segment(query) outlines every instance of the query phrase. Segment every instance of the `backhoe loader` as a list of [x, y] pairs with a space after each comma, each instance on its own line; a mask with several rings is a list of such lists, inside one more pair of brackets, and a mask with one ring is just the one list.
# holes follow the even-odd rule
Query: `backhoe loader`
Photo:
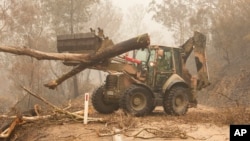
[[[97, 62], [89, 68], [108, 72], [105, 83], [97, 88], [92, 95], [92, 102], [93, 106], [98, 113], [109, 114], [121, 108], [126, 112], [135, 116], [143, 116], [152, 112], [156, 106], [163, 106], [165, 113], [172, 115], [185, 115], [189, 107], [194, 107], [197, 105], [196, 92], [206, 87], [210, 84], [208, 77], [205, 49], [206, 41], [206, 37], [202, 34], [198, 32], [194, 32], [194, 35], [179, 47], [170, 47], [159, 45], [150, 45], [144, 48], [133, 51], [135, 53], [132, 57], [127, 53], [111, 58], [103, 58], [102, 62]], [[105, 47], [113, 45], [113, 42], [109, 38], [104, 36], [103, 31], [100, 29], [97, 36], [92, 29], [91, 32], [83, 34], [78, 34], [59, 36], [57, 38], [58, 43], [57, 47], [59, 52], [82, 53], [90, 52], [92, 53], [100, 51]], [[192, 76], [186, 68], [186, 62], [193, 50], [194, 54], [197, 69], [197, 76]], [[63, 62], [67, 65], [77, 65], [79, 62]]]

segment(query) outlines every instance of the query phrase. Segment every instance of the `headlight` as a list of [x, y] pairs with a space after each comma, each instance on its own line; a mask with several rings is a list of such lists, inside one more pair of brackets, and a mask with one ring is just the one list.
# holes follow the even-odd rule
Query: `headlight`
[[155, 63], [154, 62], [150, 62], [149, 64], [151, 67], [155, 66]]

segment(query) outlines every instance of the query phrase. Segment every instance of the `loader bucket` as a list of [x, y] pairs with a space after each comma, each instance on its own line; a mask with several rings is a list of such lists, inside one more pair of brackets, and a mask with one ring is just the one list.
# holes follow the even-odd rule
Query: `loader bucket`
[[[108, 37], [97, 35], [93, 32], [89, 32], [87, 33], [80, 33], [74, 34], [58, 35], [57, 38], [57, 49], [59, 53], [67, 52], [70, 53], [90, 54], [95, 53], [109, 46], [113, 45], [113, 42]], [[73, 66], [77, 65], [81, 62], [71, 61], [64, 61], [63, 63], [64, 65]]]
[[100, 47], [102, 43], [102, 39], [99, 37], [95, 35], [95, 33], [90, 32], [88, 33], [68, 34], [64, 35], [58, 35], [57, 38], [57, 49], [59, 53], [65, 52], [74, 53], [91, 53], [96, 51]]

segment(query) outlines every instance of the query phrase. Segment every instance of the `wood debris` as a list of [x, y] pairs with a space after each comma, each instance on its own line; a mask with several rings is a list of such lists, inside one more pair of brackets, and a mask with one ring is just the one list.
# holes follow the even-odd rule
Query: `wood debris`
[[[15, 128], [17, 126], [24, 123], [33, 121], [49, 119], [54, 117], [56, 115], [41, 115], [40, 112], [40, 106], [36, 104], [35, 106], [34, 104], [34, 109], [31, 109], [22, 113], [16, 113], [18, 114], [13, 116], [5, 115], [0, 115], [0, 118], [8, 119], [0, 129], [0, 138], [8, 138], [12, 132]], [[28, 89], [23, 86], [21, 86], [23, 90], [24, 90], [29, 94], [35, 97], [54, 109], [58, 115], [59, 112], [59, 117], [66, 117], [62, 115], [66, 115], [77, 120], [83, 120], [83, 111], [70, 112], [66, 110], [72, 105], [70, 103], [69, 106], [63, 109], [56, 106], [51, 103], [44, 98], [35, 93]], [[100, 118], [88, 117], [88, 122], [104, 122], [104, 119]]]

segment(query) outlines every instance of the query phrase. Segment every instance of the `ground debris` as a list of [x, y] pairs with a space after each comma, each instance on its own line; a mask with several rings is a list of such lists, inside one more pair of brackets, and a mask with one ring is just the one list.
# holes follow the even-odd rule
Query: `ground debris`
[[[54, 109], [54, 111], [49, 115], [41, 115], [40, 113], [41, 109], [39, 105], [36, 104], [32, 110], [21, 112], [15, 109], [15, 111], [14, 115], [8, 114], [10, 113], [6, 114], [0, 115], [0, 119], [2, 119], [0, 129], [0, 138], [7, 138], [11, 135], [13, 130], [19, 125], [22, 125], [28, 122], [32, 122], [40, 120], [49, 120], [58, 119], [62, 120], [66, 118], [77, 121], [83, 122], [83, 113], [82, 111], [70, 112], [66, 110], [69, 108], [70, 108], [70, 106], [63, 109], [56, 106], [49, 102], [49, 101], [28, 89], [23, 86], [21, 86], [27, 93], [42, 101], [43, 102]], [[90, 117], [88, 117], [88, 122], [104, 122], [104, 119], [100, 118]]]

